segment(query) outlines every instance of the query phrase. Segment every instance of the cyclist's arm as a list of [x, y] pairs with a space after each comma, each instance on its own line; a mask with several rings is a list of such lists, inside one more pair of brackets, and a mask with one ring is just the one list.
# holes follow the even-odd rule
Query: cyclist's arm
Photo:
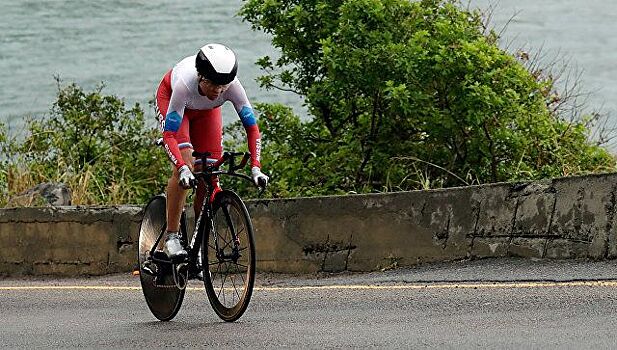
[[261, 137], [254, 112], [243, 87], [238, 80], [235, 80], [230, 87], [228, 91], [229, 99], [234, 105], [234, 107], [239, 116], [247, 134], [247, 141], [249, 150], [251, 154], [251, 167], [261, 167], [260, 161], [261, 145]]
[[165, 119], [163, 135], [164, 147], [169, 158], [177, 169], [185, 165], [175, 136], [179, 129], [181, 124], [184, 112], [186, 97], [188, 94], [188, 88], [181, 82], [173, 87], [169, 105]]

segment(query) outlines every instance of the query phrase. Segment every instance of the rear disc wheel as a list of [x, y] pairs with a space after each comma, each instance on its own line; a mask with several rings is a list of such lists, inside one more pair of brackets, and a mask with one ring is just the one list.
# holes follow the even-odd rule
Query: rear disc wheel
[[[155, 266], [155, 276], [151, 275], [144, 271], [144, 263], [148, 260], [152, 247], [156, 242], [159, 236], [166, 228], [166, 198], [162, 195], [153, 197], [145, 208], [143, 217], [140, 228], [139, 241], [138, 257], [142, 290], [149, 308], [154, 316], [161, 321], [168, 321], [174, 318], [180, 309], [185, 293], [185, 289], [179, 289], [176, 285], [173, 274], [173, 265], [164, 263], [158, 263], [152, 262], [149, 266]], [[162, 238], [157, 246], [155, 255], [160, 258], [166, 258], [166, 254], [162, 253], [164, 241]]]

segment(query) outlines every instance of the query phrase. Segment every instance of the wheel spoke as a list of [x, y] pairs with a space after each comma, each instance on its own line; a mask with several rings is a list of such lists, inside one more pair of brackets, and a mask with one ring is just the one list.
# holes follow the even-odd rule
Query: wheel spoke
[[[229, 240], [225, 239], [225, 235], [220, 232], [218, 232], [216, 236], [222, 243], [224, 243], [220, 249], [224, 250], [229, 247], [231, 246], [232, 239], [230, 238]], [[215, 246], [214, 248], [213, 246], [212, 248], [216, 250]], [[221, 230], [216, 230], [219, 231], [220, 231]], [[224, 231], [226, 231], [225, 229]]]
[[[221, 281], [222, 279], [221, 284], [221, 292], [223, 292], [223, 300], [225, 300], [224, 285], [225, 281], [227, 277], [226, 273], [224, 276], [222, 273], [221, 277], [222, 275]], [[219, 291], [219, 295], [220, 297], [220, 293]]]
[[236, 264], [236, 269], [238, 273], [238, 274], [241, 278], [243, 282], [243, 285], [246, 285], [246, 280], [244, 279], [244, 275], [242, 272], [241, 274], [238, 268], [238, 264]]
[[[226, 271], [224, 276], [224, 281], [227, 281], [229, 278], [228, 269], [229, 271], [229, 266], [228, 262], [225, 262], [225, 271]], [[226, 305], [226, 292], [224, 287], [223, 290], [223, 304]]]
[[237, 287], [233, 278], [233, 276], [231, 279], [234, 290], [236, 295], [237, 295], [238, 299], [239, 302], [241, 299], [241, 298], [238, 292]]
[[224, 238], [222, 238], [224, 237], [219, 235], [219, 238], [225, 243], [221, 249], [223, 250], [231, 246], [231, 240], [232, 242], [231, 238], [229, 241]]
[[[216, 270], [215, 274], [214, 275], [216, 279], [216, 276], [221, 276], [220, 267], [221, 269], [221, 264], [219, 263]], [[214, 281], [211, 282], [214, 284]]]
[[221, 293], [223, 292], [223, 288], [221, 287], [218, 292], [217, 299], [219, 299], [220, 301], [221, 297]]
[[250, 266], [239, 263], [235, 262], [237, 263], [233, 263], [236, 264], [234, 265], [241, 266], [248, 269], [248, 267]]

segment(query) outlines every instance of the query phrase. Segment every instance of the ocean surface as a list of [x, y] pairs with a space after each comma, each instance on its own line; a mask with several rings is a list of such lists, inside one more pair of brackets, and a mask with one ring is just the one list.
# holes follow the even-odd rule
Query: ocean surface
[[[239, 56], [239, 75], [252, 102], [281, 102], [293, 106], [299, 113], [303, 113], [301, 100], [294, 94], [260, 89], [254, 79], [262, 73], [253, 63], [260, 57], [267, 55], [276, 56], [268, 37], [262, 33], [254, 31], [236, 15], [243, 0], [186, 0], [180, 1], [146, 0], [113, 0], [97, 1], [65, 0], [0, 0], [0, 120], [18, 131], [26, 116], [40, 117], [46, 115], [55, 99], [56, 87], [54, 76], [59, 76], [65, 83], [74, 82], [89, 90], [104, 81], [104, 93], [123, 97], [128, 104], [139, 102], [150, 113], [147, 103], [152, 97], [163, 74], [180, 59], [193, 54], [206, 42], [222, 42], [233, 48]], [[568, 60], [571, 67], [582, 74], [581, 82], [584, 90], [591, 93], [588, 103], [590, 109], [599, 109], [610, 115], [612, 124], [617, 124], [617, 37], [614, 33], [617, 21], [617, 2], [602, 0], [527, 0], [509, 1], [471, 0], [468, 6], [486, 8], [493, 6], [492, 24], [499, 29], [504, 28], [502, 46], [512, 50], [522, 47], [533, 52], [541, 49], [546, 57], [558, 57]], [[224, 112], [226, 122], [236, 118], [231, 107], [227, 106]]]
[[[567, 68], [561, 79], [564, 86], [567, 80], [569, 88], [578, 81], [581, 95], [580, 101], [588, 112], [598, 112], [605, 116], [606, 128], [617, 128], [617, 34], [617, 1], [594, 0], [469, 0], [470, 6], [480, 8], [492, 14], [491, 24], [499, 31], [503, 31], [501, 46], [513, 52], [521, 48], [533, 54], [540, 52], [545, 63], [555, 62], [555, 68], [562, 67], [565, 63]], [[607, 145], [613, 153], [617, 153], [617, 139]], [[565, 79], [569, 73], [570, 79]]]
[[[25, 116], [45, 116], [55, 99], [57, 90], [54, 76], [59, 76], [64, 83], [74, 82], [90, 91], [102, 82], [106, 83], [104, 93], [123, 97], [128, 104], [140, 103], [149, 113], [153, 113], [148, 106], [164, 73], [184, 57], [195, 54], [206, 42], [222, 42], [233, 48], [239, 58], [239, 77], [243, 83], [252, 102], [281, 102], [300, 107], [300, 101], [295, 95], [261, 90], [254, 79], [261, 74], [254, 62], [264, 55], [276, 55], [266, 34], [254, 31], [236, 15], [242, 4], [242, 0], [186, 0], [180, 1], [146, 0], [116, 0], [94, 1], [68, 0], [0, 0], [0, 122], [10, 123], [13, 129], [18, 129]], [[237, 118], [230, 105], [224, 112], [226, 119]]]

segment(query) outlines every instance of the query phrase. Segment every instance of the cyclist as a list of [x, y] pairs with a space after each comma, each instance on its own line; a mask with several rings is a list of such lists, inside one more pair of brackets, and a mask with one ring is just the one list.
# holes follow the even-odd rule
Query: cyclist
[[[164, 251], [172, 261], [181, 261], [188, 255], [180, 240], [179, 232], [181, 212], [185, 202], [187, 191], [194, 184], [193, 166], [197, 172], [201, 169], [201, 160], [194, 161], [192, 151], [212, 153], [207, 162], [214, 162], [222, 156], [222, 122], [221, 107], [227, 100], [232, 103], [242, 122], [247, 134], [248, 147], [251, 154], [251, 169], [252, 177], [256, 184], [267, 184], [268, 177], [260, 171], [260, 154], [261, 148], [260, 135], [254, 112], [242, 85], [236, 76], [238, 64], [234, 51], [223, 45], [212, 43], [202, 47], [197, 54], [183, 59], [164, 75], [156, 94], [156, 110], [163, 136], [164, 147], [174, 166], [167, 187], [167, 234]], [[201, 184], [197, 189], [194, 208], [197, 217], [205, 196], [205, 187]], [[210, 201], [220, 189], [217, 178], [212, 181], [215, 189]]]

